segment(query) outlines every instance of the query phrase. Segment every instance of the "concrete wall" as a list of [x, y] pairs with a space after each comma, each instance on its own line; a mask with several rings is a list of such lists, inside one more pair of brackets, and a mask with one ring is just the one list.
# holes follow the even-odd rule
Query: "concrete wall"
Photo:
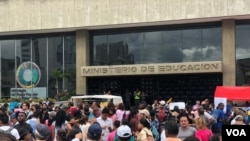
[[99, 28], [95, 26], [103, 26], [108, 25], [108, 27], [112, 27], [115, 25], [121, 26], [124, 24], [139, 24], [141, 25], [150, 23], [153, 24], [160, 24], [177, 23], [179, 22], [184, 23], [189, 20], [198, 19], [199, 22], [207, 19], [212, 20], [217, 18], [224, 19], [228, 17], [240, 15], [249, 17], [250, 11], [250, 0], [0, 0], [0, 35], [4, 35], [4, 32], [10, 32], [6, 34], [16, 34], [16, 32], [20, 32], [20, 34], [28, 32], [43, 30], [47, 29], [60, 30], [64, 31], [70, 28], [69, 30], [75, 30], [71, 27], [78, 28]]
[[87, 90], [87, 86], [86, 77], [81, 77], [81, 69], [79, 69], [83, 66], [88, 66], [89, 64], [89, 34], [87, 30], [78, 30], [76, 33], [76, 94], [86, 94]]
[[235, 86], [236, 84], [236, 62], [235, 64], [236, 59], [236, 55], [235, 36], [235, 20], [224, 20], [222, 23], [222, 56], [223, 66], [222, 64], [223, 72], [223, 85], [226, 86]]

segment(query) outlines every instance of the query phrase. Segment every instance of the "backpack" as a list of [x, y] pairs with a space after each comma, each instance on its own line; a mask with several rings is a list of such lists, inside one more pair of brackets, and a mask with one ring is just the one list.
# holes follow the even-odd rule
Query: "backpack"
[[122, 117], [122, 121], [124, 119], [126, 119], [126, 110], [125, 110]]
[[0, 129], [0, 132], [7, 133], [7, 134], [11, 134], [11, 132], [13, 129], [13, 127], [11, 127], [7, 130]]
[[165, 121], [165, 110], [164, 109], [160, 109], [158, 113], [158, 118], [159, 122], [161, 122]]
[[154, 139], [154, 141], [158, 141], [160, 138], [159, 132], [158, 131], [155, 126], [154, 127], [151, 123], [151, 128], [150, 129], [153, 135]]

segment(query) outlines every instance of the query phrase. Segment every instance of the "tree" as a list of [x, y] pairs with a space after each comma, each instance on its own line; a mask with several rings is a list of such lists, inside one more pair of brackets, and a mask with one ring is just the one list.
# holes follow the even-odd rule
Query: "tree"
[[58, 69], [57, 69], [53, 71], [52, 76], [56, 81], [55, 87], [57, 92], [56, 95], [57, 95], [57, 99], [58, 99], [59, 89], [59, 80], [63, 79], [64, 75], [62, 70]]

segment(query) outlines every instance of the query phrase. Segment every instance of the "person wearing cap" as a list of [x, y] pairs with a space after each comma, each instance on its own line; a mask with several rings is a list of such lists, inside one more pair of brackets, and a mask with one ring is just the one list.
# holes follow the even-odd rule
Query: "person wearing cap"
[[117, 136], [114, 141], [135, 141], [134, 137], [132, 136], [132, 132], [130, 127], [127, 125], [121, 125], [117, 130]]
[[49, 129], [48, 126], [47, 126], [44, 124], [38, 124], [36, 127], [36, 129], [34, 133], [36, 140], [37, 141], [51, 141], [51, 134]]
[[159, 107], [160, 108], [156, 109], [156, 115], [159, 122], [164, 124], [164, 123], [167, 118], [169, 112], [168, 111], [166, 108], [166, 102], [163, 100], [162, 99], [159, 103]]
[[138, 119], [140, 120], [141, 119], [150, 119], [150, 114], [148, 110], [146, 109], [141, 109], [143, 110], [139, 110], [139, 115]]
[[18, 121], [16, 116], [16, 112], [13, 112], [10, 116], [10, 126], [13, 127], [18, 124]]
[[98, 122], [94, 122], [96, 123], [91, 124], [88, 129], [87, 136], [87, 140], [85, 141], [100, 141], [101, 139], [102, 132], [102, 128]]
[[238, 115], [231, 121], [231, 125], [245, 125], [243, 116], [242, 115]]

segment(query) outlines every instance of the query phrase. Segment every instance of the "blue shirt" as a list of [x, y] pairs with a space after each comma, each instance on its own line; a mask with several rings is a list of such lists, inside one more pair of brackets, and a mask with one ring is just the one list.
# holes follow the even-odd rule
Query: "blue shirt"
[[220, 130], [222, 128], [223, 120], [225, 119], [225, 115], [223, 110], [219, 109], [217, 109], [218, 111], [218, 115], [217, 119], [218, 118], [217, 122], [217, 126]]

